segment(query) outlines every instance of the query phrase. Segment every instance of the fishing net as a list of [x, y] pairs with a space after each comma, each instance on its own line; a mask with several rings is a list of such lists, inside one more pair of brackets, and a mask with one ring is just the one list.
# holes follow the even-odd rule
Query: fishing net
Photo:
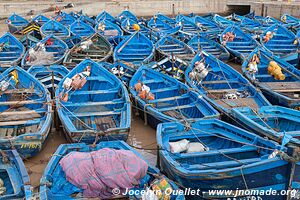
[[37, 47], [33, 49], [30, 49], [28, 55], [26, 64], [31, 65], [48, 65], [53, 64], [55, 60], [54, 53], [55, 52], [47, 52], [42, 43], [41, 45], [37, 45]]
[[108, 198], [113, 196], [112, 191], [113, 188], [119, 188], [123, 193], [128, 188], [132, 188], [141, 184], [141, 180], [145, 177], [148, 169], [147, 163], [132, 152], [127, 150], [117, 150], [106, 148], [95, 151], [86, 153], [84, 152], [71, 152], [60, 161], [60, 164], [68, 181], [78, 188], [83, 189], [83, 196], [89, 198], [93, 197]]

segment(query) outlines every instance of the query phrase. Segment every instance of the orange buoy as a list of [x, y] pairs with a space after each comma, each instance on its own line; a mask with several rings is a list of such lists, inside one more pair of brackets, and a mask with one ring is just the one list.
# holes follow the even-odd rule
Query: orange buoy
[[147, 100], [154, 100], [155, 99], [155, 95], [150, 92], [147, 94]]
[[137, 24], [133, 24], [133, 30], [138, 31], [140, 30], [140, 26]]
[[146, 99], [147, 93], [145, 90], [144, 91], [140, 91], [138, 95], [141, 99]]
[[137, 91], [137, 92], [141, 90], [142, 89], [142, 85], [140, 81], [137, 81], [139, 82], [134, 85], [135, 91]]

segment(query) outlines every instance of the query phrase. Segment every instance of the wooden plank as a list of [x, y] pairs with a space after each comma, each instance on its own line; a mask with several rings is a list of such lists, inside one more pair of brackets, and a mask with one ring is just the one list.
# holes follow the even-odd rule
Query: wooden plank
[[163, 112], [171, 110], [179, 110], [189, 108], [195, 107], [195, 104], [190, 104], [186, 105], [176, 106], [171, 107], [161, 108], [157, 109], [161, 112]]
[[31, 104], [42, 104], [46, 102], [41, 101], [29, 100], [25, 100], [23, 101], [10, 101], [0, 102], [0, 105], [13, 105], [20, 104], [18, 105]]
[[207, 89], [208, 93], [230, 93], [237, 92], [237, 89], [219, 89], [213, 90]]
[[33, 124], [40, 123], [40, 120], [38, 119], [34, 119], [36, 120], [26, 120], [14, 121], [0, 122], [0, 126], [11, 126], [20, 125], [29, 124]]
[[35, 114], [33, 115], [37, 114], [40, 114], [46, 112], [44, 111], [40, 111], [30, 110], [27, 110], [23, 111], [14, 111], [2, 112], [0, 113], [0, 117], [4, 116], [15, 115], [28, 115]]
[[232, 83], [236, 83], [238, 81], [224, 80], [220, 80], [216, 81], [202, 81], [201, 84], [226, 84], [224, 83], [228, 84]]
[[[112, 111], [106, 111], [104, 112], [87, 112], [77, 113], [73, 113], [76, 117], [80, 117], [95, 116], [99, 116], [112, 115], [116, 115], [121, 113], [122, 112]], [[72, 115], [71, 115], [69, 116], [74, 116]]]

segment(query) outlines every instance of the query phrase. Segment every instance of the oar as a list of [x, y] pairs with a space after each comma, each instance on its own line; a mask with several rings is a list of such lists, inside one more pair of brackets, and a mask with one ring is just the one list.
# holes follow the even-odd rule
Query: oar
[[133, 34], [132, 35], [120, 48], [117, 52], [120, 53], [122, 50], [131, 40], [137, 33], [139, 31], [136, 32]]

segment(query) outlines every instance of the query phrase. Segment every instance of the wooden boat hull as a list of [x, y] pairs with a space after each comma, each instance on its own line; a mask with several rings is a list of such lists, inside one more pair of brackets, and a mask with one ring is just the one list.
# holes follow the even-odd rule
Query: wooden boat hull
[[112, 63], [114, 64], [103, 62], [98, 63], [108, 70], [113, 74], [119, 78], [124, 83], [127, 88], [132, 77], [136, 71], [136, 69], [134, 65], [129, 65], [127, 62], [126, 64], [122, 62], [118, 62]]
[[[218, 117], [219, 113], [210, 106], [207, 102], [202, 99], [197, 92], [192, 91], [188, 89], [187, 85], [184, 84], [173, 78], [169, 76], [153, 70], [146, 66], [141, 66], [137, 71], [131, 80], [129, 86], [130, 92], [133, 96], [135, 105], [141, 114], [141, 116], [144, 120], [146, 124], [147, 123], [154, 128], [160, 123], [164, 122], [185, 120], [189, 119], [210, 118]], [[150, 100], [142, 99], [139, 95], [139, 93], [135, 90], [135, 86], [139, 81], [149, 87], [150, 87], [150, 92], [154, 94], [155, 100]]]
[[[157, 134], [158, 147], [163, 149], [159, 151], [159, 161], [160, 169], [171, 179], [176, 181], [182, 188], [201, 189], [201, 196], [192, 196], [191, 199], [221, 199], [236, 198], [241, 199], [246, 198], [245, 190], [253, 190], [266, 191], [271, 188], [279, 192], [288, 188], [290, 180], [294, 183], [293, 189], [297, 189], [298, 176], [292, 172], [292, 168], [288, 162], [279, 156], [268, 158], [268, 154], [272, 153], [275, 146], [280, 147], [277, 143], [272, 142], [259, 137], [251, 133], [238, 128], [234, 126], [218, 120], [202, 120], [190, 124], [191, 128], [186, 131], [185, 124], [173, 123], [166, 123], [158, 125]], [[191, 153], [179, 153], [173, 154], [168, 152], [170, 148], [168, 142], [171, 141], [177, 141], [184, 138], [192, 142], [201, 142], [204, 146], [209, 147], [209, 150]], [[270, 195], [260, 196], [261, 193], [256, 196], [269, 200], [277, 199], [284, 200], [287, 196]], [[220, 194], [209, 192], [213, 190], [231, 190], [233, 194], [218, 193]], [[262, 153], [258, 153], [255, 149], [259, 149], [267, 146], [271, 150], [261, 149]], [[251, 140], [256, 140], [256, 145], [251, 147]], [[245, 138], [250, 139], [248, 142], [240, 138]], [[300, 162], [296, 162], [297, 170], [299, 170], [298, 166]], [[254, 150], [253, 155], [250, 149]], [[270, 177], [265, 179], [261, 177]], [[237, 146], [234, 146], [235, 141]], [[246, 147], [248, 143], [250, 146]], [[226, 140], [227, 142], [221, 140]]]
[[[96, 62], [100, 62], [105, 61], [109, 59], [113, 52], [113, 49], [111, 45], [108, 40], [98, 33], [95, 33], [95, 34], [83, 40], [68, 51], [64, 59], [63, 63], [67, 68], [71, 69], [81, 62], [86, 59], [90, 59]], [[85, 44], [88, 43], [91, 42], [91, 44], [87, 45]]]
[[[237, 107], [242, 107], [249, 106], [254, 109], [258, 109], [259, 107], [264, 106], [271, 105], [267, 99], [263, 96], [261, 92], [254, 87], [250, 82], [239, 73], [228, 65], [219, 60], [213, 56], [203, 51], [196, 55], [185, 72], [186, 82], [194, 89], [202, 94], [205, 99], [221, 112], [226, 115], [229, 114], [231, 109]], [[196, 62], [202, 61], [208, 70], [207, 75], [201, 80], [194, 79], [190, 77], [190, 73], [194, 70]], [[228, 95], [237, 94], [236, 98], [228, 97], [227, 93]], [[238, 95], [243, 93], [246, 95]]]
[[70, 37], [70, 33], [69, 29], [62, 24], [54, 20], [50, 20], [44, 24], [40, 29], [40, 32], [43, 37], [47, 37], [48, 36], [53, 35], [63, 40], [69, 37]]
[[50, 20], [49, 18], [45, 16], [40, 14], [40, 15], [35, 16], [32, 20], [33, 21], [37, 23], [41, 26], [43, 25]]
[[[24, 86], [17, 89], [8, 88], [8, 90], [4, 91], [5, 95], [2, 95], [0, 105], [1, 112], [0, 116], [2, 119], [0, 123], [1, 133], [6, 134], [9, 138], [4, 135], [0, 136], [0, 149], [16, 149], [22, 158], [26, 158], [34, 156], [41, 150], [50, 130], [52, 121], [52, 105], [50, 105], [50, 95], [41, 83], [24, 70], [18, 67], [12, 67], [3, 72], [3, 77], [9, 77], [11, 72], [16, 71], [20, 80]], [[31, 98], [28, 100], [20, 95], [20, 91], [27, 92]], [[10, 111], [7, 111], [7, 106], [20, 105], [20, 106]], [[17, 97], [18, 101], [13, 100]], [[34, 90], [31, 88], [34, 84]]]
[[219, 60], [226, 61], [229, 59], [230, 55], [230, 54], [225, 47], [214, 41], [202, 36], [196, 36], [192, 38], [187, 44], [194, 49], [195, 53], [196, 52], [203, 50], [213, 55], [219, 59]]
[[[32, 65], [49, 65], [60, 64], [63, 60], [67, 53], [68, 49], [68, 47], [66, 43], [60, 39], [55, 36], [54, 36], [51, 35], [46, 37], [34, 46], [32, 48], [34, 49], [38, 46], [36, 45], [40, 43], [44, 44], [45, 50], [45, 52], [54, 54], [53, 55], [53, 59], [49, 61], [46, 62], [48, 62], [47, 64], [43, 63], [46, 58], [40, 59], [42, 58], [37, 57], [37, 63], [35, 60], [31, 62], [30, 62], [26, 59], [29, 57], [29, 53], [30, 49], [26, 52], [21, 62], [21, 66], [25, 69], [29, 69]], [[47, 44], [48, 42], [49, 40], [51, 43], [52, 44]]]
[[36, 37], [29, 34], [28, 34], [19, 39], [19, 41], [23, 44], [26, 49], [28, 49], [34, 46], [36, 46], [34, 45], [40, 41], [41, 40]]
[[129, 10], [125, 10], [119, 14], [116, 18], [117, 21], [120, 25], [124, 20], [128, 19], [138, 22], [138, 18], [131, 12]]
[[[285, 27], [278, 24], [276, 24], [265, 30], [265, 31], [260, 37], [260, 41], [263, 46], [270, 51], [274, 53], [274, 55], [280, 57], [280, 58], [296, 67], [299, 63], [298, 48], [299, 50], [299, 42], [297, 42], [297, 38], [296, 35], [287, 29]], [[269, 31], [275, 35], [267, 41], [264, 41], [264, 38]]]
[[[300, 112], [298, 111], [278, 106], [265, 106], [254, 112], [248, 108], [241, 108], [233, 109], [232, 115], [239, 123], [239, 124], [247, 129], [252, 131], [262, 136], [267, 137], [279, 143], [288, 143], [293, 144], [299, 147], [300, 145], [300, 128], [299, 124], [300, 120]], [[289, 135], [291, 138], [286, 140], [284, 137], [285, 134]]]
[[[90, 144], [96, 143], [101, 141], [116, 140], [122, 140], [126, 141], [129, 133], [131, 121], [131, 114], [129, 97], [126, 89], [122, 82], [103, 67], [91, 60], [84, 60], [66, 76], [60, 82], [56, 91], [56, 102], [58, 115], [60, 119], [67, 137], [72, 142], [82, 142]], [[86, 77], [87, 81], [81, 89], [73, 90], [64, 89], [63, 83], [67, 78], [71, 78], [80, 72], [83, 72], [89, 65], [91, 68], [91, 76]], [[67, 101], [62, 99], [66, 91], [69, 91]]]
[[147, 24], [150, 29], [151, 27], [151, 30], [157, 33], [162, 37], [169, 35], [172, 35], [177, 34], [181, 27], [179, 26], [174, 27], [171, 25], [158, 18], [155, 18], [154, 20], [153, 16], [148, 22]]
[[[21, 157], [19, 155], [16, 150], [2, 150], [1, 153], [0, 169], [1, 169], [0, 179], [4, 182], [4, 187], [6, 188], [6, 192], [5, 193], [1, 195], [1, 199], [15, 199], [13, 200], [29, 199], [33, 198], [32, 191], [32, 189], [30, 185], [30, 179], [25, 166], [23, 162]], [[8, 162], [6, 164], [5, 162], [6, 158]]]
[[76, 35], [82, 38], [85, 38], [90, 36], [94, 34], [95, 33], [95, 29], [94, 31], [93, 27], [86, 23], [80, 20], [73, 22], [70, 26], [70, 30], [74, 36], [75, 35]]
[[107, 12], [105, 11], [102, 12], [98, 15], [97, 16], [95, 21], [98, 22], [102, 21], [103, 20], [107, 20], [113, 23], [116, 23], [116, 19], [111, 15]]
[[[219, 39], [224, 46], [228, 49], [228, 51], [242, 63], [244, 62], [252, 51], [259, 46], [258, 42], [252, 38], [252, 36], [246, 33], [236, 26], [229, 26], [221, 34]], [[231, 33], [235, 35], [233, 41], [227, 40], [224, 39], [224, 37], [227, 33]]]
[[[292, 108], [298, 109], [300, 106], [300, 98], [297, 94], [300, 89], [300, 71], [294, 67], [290, 64], [279, 58], [275, 56], [270, 52], [262, 48], [258, 48], [252, 52], [249, 56], [247, 60], [243, 63], [242, 68], [243, 72], [247, 78], [260, 88], [267, 99], [274, 105], [279, 105]], [[269, 74], [268, 71], [269, 63], [274, 60], [281, 68], [283, 75], [284, 73], [285, 79], [283, 80], [278, 80], [274, 78], [274, 76]], [[249, 65], [249, 60], [251, 60], [254, 55], [258, 55], [260, 60], [261, 61], [257, 64], [258, 72], [254, 74], [255, 79], [254, 81], [252, 73], [247, 70]]]
[[76, 19], [74, 16], [73, 16], [65, 12], [61, 12], [59, 15], [55, 16], [54, 20], [55, 20], [60, 23], [67, 27], [68, 27], [77, 20]]
[[189, 46], [183, 42], [171, 36], [166, 36], [162, 38], [155, 44], [156, 51], [157, 50], [162, 56], [172, 56], [177, 57], [183, 60], [188, 61], [192, 60], [195, 54], [194, 50]]
[[21, 16], [14, 13], [10, 16], [9, 16], [7, 20], [5, 21], [8, 26], [9, 32], [13, 34], [20, 34], [19, 31], [21, 31], [23, 28], [24, 27], [29, 23], [28, 20], [27, 20]]
[[[53, 174], [57, 172], [63, 170], [59, 167], [59, 161], [71, 151], [89, 152], [99, 150], [104, 148], [108, 148], [125, 150], [129, 150], [134, 152], [138, 157], [143, 158], [138, 152], [129, 146], [129, 145], [122, 141], [107, 141], [105, 142], [101, 142], [94, 147], [94, 148], [85, 144], [81, 143], [73, 144], [68, 144], [60, 145], [51, 159], [46, 168], [41, 179], [40, 184], [40, 200], [46, 200], [54, 198], [58, 198], [77, 199], [70, 195], [66, 195], [62, 192], [61, 194], [55, 194], [52, 190], [51, 186], [47, 183], [54, 181], [48, 177], [56, 176]], [[145, 160], [149, 166], [147, 172], [151, 176], [157, 176], [155, 175], [165, 176], [160, 174], [159, 170], [153, 166], [152, 166]], [[176, 194], [178, 195], [172, 195], [172, 199], [177, 200], [183, 200], [185, 199], [184, 195]], [[167, 179], [167, 180], [171, 185], [174, 190], [179, 190], [178, 186], [171, 180]], [[129, 199], [140, 199], [136, 196], [130, 196]], [[65, 182], [67, 180], [64, 178]], [[123, 198], [128, 198], [127, 196]], [[55, 184], [55, 182], [52, 183]], [[59, 172], [62, 173], [64, 172]]]
[[188, 63], [178, 58], [170, 56], [167, 57], [157, 62], [150, 63], [149, 65], [146, 65], [150, 68], [154, 69], [154, 70], [170, 76], [184, 83], [185, 79], [184, 73], [188, 65]]
[[136, 32], [131, 35], [127, 37], [123, 40], [115, 47], [113, 55], [114, 61], [122, 61], [126, 62], [131, 63], [138, 66], [150, 62], [154, 56], [154, 47], [152, 41], [147, 37], [141, 33], [140, 32]]
[[80, 36], [76, 35], [75, 36], [71, 36], [63, 40], [67, 45], [69, 49], [71, 49], [82, 41], [82, 38]]
[[120, 27], [116, 24], [115, 24], [108, 20], [100, 20], [95, 27], [95, 31], [99, 33], [108, 39], [108, 40], [112, 45], [116, 39], [117, 40], [118, 37], [123, 36], [123, 32]]
[[0, 44], [5, 44], [0, 48], [2, 48], [0, 54], [0, 63], [1, 67], [6, 67], [14, 65], [18, 65], [22, 58], [25, 52], [25, 48], [21, 42], [11, 34], [9, 33], [5, 33], [0, 39]]
[[29, 73], [36, 78], [53, 94], [55, 93], [55, 89], [59, 86], [58, 85], [62, 78], [66, 76], [69, 72], [69, 70], [62, 65], [53, 65], [49, 66], [33, 66], [28, 69], [28, 73]]

